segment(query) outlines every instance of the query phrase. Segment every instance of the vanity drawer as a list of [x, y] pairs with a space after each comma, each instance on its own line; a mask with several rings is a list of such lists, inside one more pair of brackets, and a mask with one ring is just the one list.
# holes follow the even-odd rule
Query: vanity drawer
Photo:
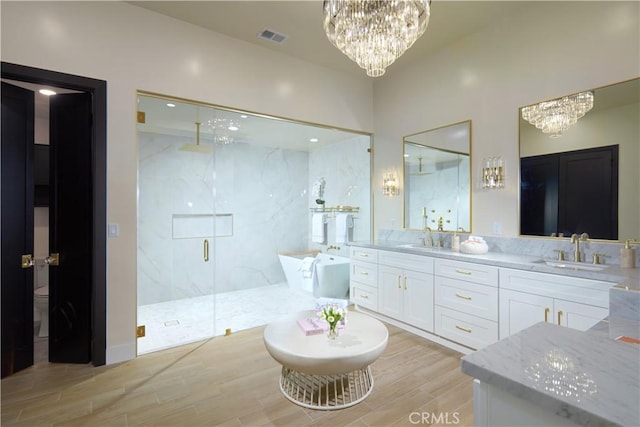
[[377, 288], [373, 287], [357, 282], [351, 282], [350, 295], [350, 301], [360, 306], [376, 311], [378, 311], [377, 294]]
[[471, 315], [478, 316], [489, 320], [498, 321], [498, 288], [492, 286], [482, 285], [446, 277], [435, 276], [435, 304]]
[[435, 305], [435, 333], [440, 336], [458, 343], [474, 349], [479, 349], [498, 341], [498, 323], [493, 321], [470, 315]]
[[377, 272], [378, 266], [375, 264], [354, 260], [352, 258], [350, 266], [350, 280], [366, 284], [370, 286], [377, 287]]
[[378, 263], [378, 250], [370, 248], [356, 247], [352, 246], [350, 249], [350, 259], [355, 260], [362, 261], [372, 263]]
[[498, 283], [499, 271], [497, 267], [458, 261], [441, 259], [437, 259], [435, 265], [435, 275], [467, 281], [474, 283], [497, 287]]
[[426, 256], [405, 253], [392, 251], [379, 251], [378, 258], [379, 264], [387, 266], [400, 268], [429, 274], [433, 274], [434, 268], [434, 259], [430, 257]]

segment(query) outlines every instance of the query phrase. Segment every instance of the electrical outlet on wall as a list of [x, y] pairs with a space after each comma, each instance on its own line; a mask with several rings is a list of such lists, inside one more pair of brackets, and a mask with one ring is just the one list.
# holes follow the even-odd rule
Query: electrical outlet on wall
[[496, 235], [502, 235], [502, 223], [499, 221], [494, 221], [493, 224], [493, 234]]

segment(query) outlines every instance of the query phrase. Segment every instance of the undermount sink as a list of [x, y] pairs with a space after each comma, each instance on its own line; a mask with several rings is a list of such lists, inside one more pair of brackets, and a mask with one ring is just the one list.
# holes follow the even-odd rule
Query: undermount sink
[[534, 263], [543, 263], [549, 266], [558, 268], [574, 270], [595, 271], [600, 271], [608, 267], [606, 265], [579, 263], [567, 261], [557, 261], [543, 260], [539, 260]]

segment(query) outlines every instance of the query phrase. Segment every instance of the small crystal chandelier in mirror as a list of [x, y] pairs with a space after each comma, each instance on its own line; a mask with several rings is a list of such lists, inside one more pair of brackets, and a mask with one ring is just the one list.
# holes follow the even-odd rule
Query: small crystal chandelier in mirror
[[522, 108], [522, 118], [543, 131], [544, 133], [548, 133], [553, 139], [561, 136], [563, 132], [576, 123], [578, 119], [582, 117], [593, 107], [594, 99], [593, 92], [588, 91], [548, 101], [543, 102]]
[[325, 0], [323, 5], [324, 17], [324, 30], [331, 43], [367, 72], [369, 77], [379, 77], [385, 73], [385, 69], [406, 51], [426, 30], [430, 15], [430, 0]]

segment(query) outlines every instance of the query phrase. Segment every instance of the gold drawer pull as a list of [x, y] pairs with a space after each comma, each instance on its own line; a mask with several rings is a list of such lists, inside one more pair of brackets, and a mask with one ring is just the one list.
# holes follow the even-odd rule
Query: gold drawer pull
[[404, 290], [407, 290], [407, 278], [405, 275], [404, 280]]
[[472, 272], [464, 270], [456, 269], [455, 268], [455, 272], [461, 274], [467, 275], [471, 275], [472, 273]]
[[368, 257], [368, 254], [364, 253], [359, 253], [358, 255], [361, 257]]
[[361, 294], [360, 297], [366, 299], [368, 299], [368, 295]]
[[363, 275], [367, 276], [368, 274], [369, 273], [365, 271], [361, 271], [360, 274]]
[[397, 280], [397, 284], [399, 289], [401, 289], [401, 275], [398, 275]]
[[544, 321], [547, 322], [548, 322], [548, 318], [550, 311], [549, 307], [545, 308], [544, 313]]
[[470, 296], [461, 294], [457, 292], [455, 294], [456, 297], [467, 300], [471, 300], [473, 298]]
[[454, 326], [458, 329], [468, 333], [470, 333], [473, 331], [469, 328], [466, 328], [459, 325]]

